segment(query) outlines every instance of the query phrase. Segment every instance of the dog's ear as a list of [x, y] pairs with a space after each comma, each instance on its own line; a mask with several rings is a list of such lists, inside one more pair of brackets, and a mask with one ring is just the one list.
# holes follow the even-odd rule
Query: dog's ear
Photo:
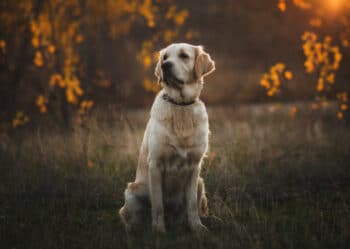
[[194, 70], [197, 77], [198, 78], [204, 77], [208, 75], [214, 71], [215, 69], [215, 62], [211, 59], [210, 55], [203, 50], [202, 46], [198, 46], [197, 48], [196, 46], [196, 52], [197, 56], [196, 58]]
[[155, 72], [154, 73], [157, 78], [158, 85], [159, 83], [160, 85], [160, 83], [162, 80], [162, 72], [161, 68], [162, 58], [161, 60], [162, 56], [160, 51], [159, 56], [155, 69]]

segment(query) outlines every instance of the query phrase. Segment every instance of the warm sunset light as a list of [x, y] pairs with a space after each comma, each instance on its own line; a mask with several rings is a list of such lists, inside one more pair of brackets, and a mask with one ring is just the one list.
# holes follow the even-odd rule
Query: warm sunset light
[[226, 248], [263, 249], [297, 248], [322, 249], [350, 249], [350, 166], [350, 0], [212, 0], [190, 1], [180, 0], [0, 0], [0, 248], [47, 248], [196, 249]]
[[325, 0], [325, 1], [327, 8], [328, 8], [332, 11], [339, 11], [344, 3], [346, 1], [342, 0]]

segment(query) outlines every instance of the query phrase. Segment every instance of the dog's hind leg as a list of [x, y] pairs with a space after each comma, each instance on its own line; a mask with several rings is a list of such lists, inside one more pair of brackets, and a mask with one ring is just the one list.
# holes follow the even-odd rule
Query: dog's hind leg
[[138, 225], [146, 223], [150, 221], [150, 208], [148, 192], [148, 187], [144, 184], [138, 183], [132, 182], [134, 183], [129, 183], [124, 193], [125, 195], [125, 202], [123, 207], [119, 210], [119, 214], [121, 218], [126, 227], [126, 230], [129, 231], [136, 227]]

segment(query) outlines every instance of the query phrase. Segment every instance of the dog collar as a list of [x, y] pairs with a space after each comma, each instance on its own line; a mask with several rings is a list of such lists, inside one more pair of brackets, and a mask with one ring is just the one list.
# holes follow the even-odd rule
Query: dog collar
[[166, 101], [175, 105], [184, 106], [186, 106], [194, 104], [196, 101], [197, 100], [193, 100], [188, 102], [178, 102], [176, 101], [167, 94], [165, 92], [162, 96], [162, 98]]

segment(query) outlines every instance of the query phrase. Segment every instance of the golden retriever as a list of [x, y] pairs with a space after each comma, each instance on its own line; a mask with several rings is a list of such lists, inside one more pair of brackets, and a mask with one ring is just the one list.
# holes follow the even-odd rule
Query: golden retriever
[[183, 43], [176, 43], [161, 50], [158, 63], [155, 70], [155, 74], [163, 88], [156, 97], [152, 107], [150, 117], [144, 135], [140, 151], [135, 181], [128, 184], [125, 193], [125, 205], [118, 211], [127, 229], [151, 222], [154, 231], [161, 232], [166, 232], [165, 216], [170, 215], [176, 220], [186, 219], [191, 229], [195, 232], [201, 232], [207, 230], [200, 220], [200, 216], [206, 216], [208, 211], [204, 183], [200, 175], [202, 161], [208, 149], [208, 140], [209, 130], [208, 117], [204, 103], [199, 98], [203, 85], [203, 78], [215, 70], [215, 63], [202, 47]]

